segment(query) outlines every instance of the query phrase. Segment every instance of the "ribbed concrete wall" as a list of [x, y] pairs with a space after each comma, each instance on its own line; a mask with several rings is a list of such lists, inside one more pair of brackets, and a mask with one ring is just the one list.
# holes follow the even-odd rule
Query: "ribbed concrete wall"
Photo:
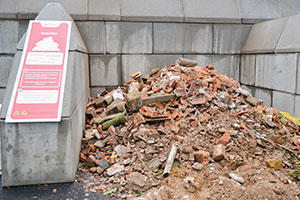
[[[241, 64], [248, 60], [247, 65], [251, 66], [251, 62], [255, 62], [251, 56], [242, 56], [242, 47], [254, 23], [300, 13], [300, 1], [289, 0], [166, 0], [58, 0], [74, 18], [89, 51], [90, 75], [90, 87], [93, 96], [104, 88], [116, 87], [128, 79], [128, 75], [137, 70], [145, 72], [155, 67], [160, 67], [174, 63], [177, 58], [181, 56], [197, 59], [202, 64], [214, 64], [218, 71], [227, 74], [249, 86], [258, 87], [254, 81], [255, 76], [249, 78], [244, 76], [245, 73], [255, 73], [251, 67], [247, 67]], [[25, 2], [17, 0], [1, 0], [0, 5], [0, 103], [6, 86], [6, 78], [9, 71], [17, 43], [27, 28], [28, 20], [33, 19], [49, 0], [29, 0]], [[264, 93], [265, 87], [259, 87], [256, 94], [269, 97]], [[257, 55], [253, 55], [255, 60]]]

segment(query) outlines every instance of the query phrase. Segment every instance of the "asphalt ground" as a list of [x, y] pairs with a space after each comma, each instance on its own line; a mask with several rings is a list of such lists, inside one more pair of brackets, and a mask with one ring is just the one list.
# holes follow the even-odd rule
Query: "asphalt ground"
[[115, 200], [117, 199], [107, 196], [103, 195], [99, 193], [86, 192], [83, 187], [85, 183], [83, 182], [74, 182], [72, 183], [51, 184], [43, 185], [21, 186], [10, 187], [8, 188], [6, 187], [2, 188], [1, 182], [0, 193], [0, 200], [58, 200]]

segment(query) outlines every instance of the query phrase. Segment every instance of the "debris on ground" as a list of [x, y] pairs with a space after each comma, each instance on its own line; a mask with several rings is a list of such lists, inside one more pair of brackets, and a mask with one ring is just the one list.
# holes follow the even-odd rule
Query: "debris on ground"
[[108, 194], [121, 199], [201, 199], [238, 199], [244, 195], [248, 198], [288, 199], [289, 197], [300, 198], [299, 186], [300, 156], [299, 125], [297, 119], [285, 113], [281, 114], [274, 108], [266, 106], [259, 100], [254, 97], [236, 81], [225, 75], [217, 73], [212, 65], [202, 66], [192, 60], [181, 58], [176, 63], [169, 67], [160, 69], [153, 69], [149, 75], [137, 72], [130, 75], [131, 79], [123, 86], [110, 92], [105, 90], [96, 97], [91, 97], [86, 109], [86, 129], [83, 136], [80, 157], [80, 170], [92, 174], [91, 178], [86, 185], [87, 190]]

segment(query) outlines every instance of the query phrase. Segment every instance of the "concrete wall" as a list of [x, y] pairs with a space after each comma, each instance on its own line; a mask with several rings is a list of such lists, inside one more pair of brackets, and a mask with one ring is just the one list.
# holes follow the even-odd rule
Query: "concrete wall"
[[[242, 47], [254, 23], [300, 13], [300, 1], [288, 0], [165, 0], [58, 0], [73, 17], [85, 42], [89, 52], [91, 94], [95, 95], [105, 88], [109, 89], [115, 87], [128, 80], [128, 75], [138, 70], [145, 72], [155, 68], [174, 63], [178, 57], [182, 56], [196, 59], [203, 64], [213, 64], [219, 72], [227, 74], [238, 80], [245, 79], [242, 72], [252, 69], [241, 68], [244, 59], [252, 60], [242, 56]], [[0, 103], [2, 99], [4, 90], [6, 86], [6, 78], [9, 71], [17, 42], [26, 30], [29, 19], [33, 19], [49, 0], [27, 0], [25, 5], [24, 1], [13, 0], [1, 0], [0, 6]], [[255, 84], [243, 83], [249, 86], [255, 86]], [[256, 94], [262, 94], [264, 89]]]
[[268, 104], [278, 108], [279, 110], [288, 112], [300, 118], [300, 78], [299, 80], [300, 72], [299, 68], [300, 38], [299, 40], [300, 29], [298, 25], [300, 22], [300, 15], [295, 15], [293, 16], [279, 19], [257, 24], [254, 25], [242, 49], [241, 76], [241, 83], [244, 84], [253, 91], [255, 95], [263, 100]]

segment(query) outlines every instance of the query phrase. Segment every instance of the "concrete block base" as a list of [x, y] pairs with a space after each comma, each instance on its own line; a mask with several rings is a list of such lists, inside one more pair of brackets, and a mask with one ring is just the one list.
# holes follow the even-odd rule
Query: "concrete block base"
[[63, 118], [61, 122], [57, 123], [24, 123], [4, 124], [4, 120], [0, 120], [2, 132], [2, 146], [1, 151], [6, 153], [2, 153], [2, 187], [11, 186], [47, 183], [70, 182], [74, 181], [76, 171], [79, 159], [80, 146], [82, 134], [81, 130], [84, 125], [84, 117], [86, 102], [87, 101], [83, 100], [82, 101], [70, 118]]
[[[10, 76], [7, 82], [6, 93], [4, 97], [0, 118], [1, 147], [2, 183], [3, 187], [10, 186], [40, 184], [50, 183], [69, 182], [74, 181], [75, 175], [77, 169], [81, 144], [82, 132], [85, 122], [85, 112], [87, 101], [89, 94], [89, 80], [88, 57], [84, 43], [73, 20], [65, 11], [59, 3], [49, 3], [43, 10], [37, 19], [42, 20], [68, 20], [72, 21], [72, 29], [70, 39], [70, 43], [63, 101], [61, 122], [53, 122], [11, 123], [5, 123], [6, 114], [8, 109], [8, 106], [21, 59], [22, 51], [16, 52], [12, 66]], [[19, 45], [22, 50], [23, 45]]]

